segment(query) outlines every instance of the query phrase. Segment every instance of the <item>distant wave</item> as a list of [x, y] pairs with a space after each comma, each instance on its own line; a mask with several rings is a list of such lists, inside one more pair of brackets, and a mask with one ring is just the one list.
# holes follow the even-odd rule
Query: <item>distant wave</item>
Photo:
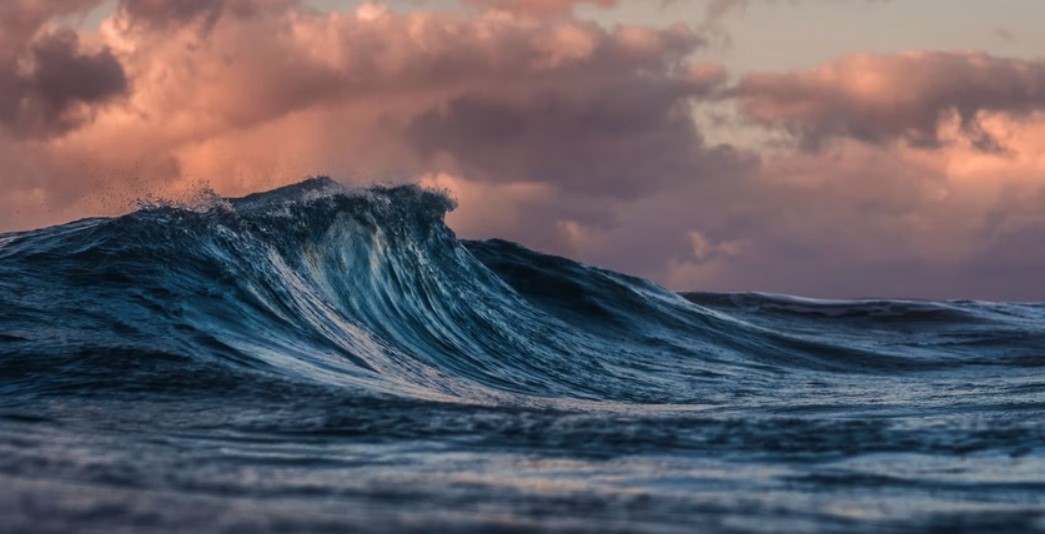
[[42, 395], [120, 390], [167, 394], [229, 391], [279, 382], [330, 384], [368, 394], [484, 403], [589, 402], [664, 404], [714, 404], [730, 388], [785, 374], [905, 373], [977, 365], [1027, 366], [1045, 364], [1045, 308], [1039, 305], [869, 300], [819, 301], [761, 294], [672, 293], [648, 281], [536, 252], [505, 240], [460, 241], [442, 220], [455, 204], [447, 196], [415, 186], [350, 189], [322, 178], [238, 199], [218, 199], [203, 208], [151, 205], [123, 217], [88, 219], [61, 226], [0, 236], [0, 369], [3, 391]]

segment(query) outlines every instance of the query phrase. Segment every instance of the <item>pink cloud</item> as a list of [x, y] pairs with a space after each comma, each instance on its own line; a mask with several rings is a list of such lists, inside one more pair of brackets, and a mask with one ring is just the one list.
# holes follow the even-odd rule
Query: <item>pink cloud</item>
[[[643, 194], [643, 182], [667, 184], [697, 170], [731, 163], [721, 155], [707, 151], [687, 112], [688, 101], [703, 96], [726, 78], [721, 67], [687, 61], [703, 41], [682, 24], [662, 29], [624, 26], [612, 30], [574, 18], [538, 19], [502, 11], [397, 13], [369, 3], [352, 12], [323, 13], [281, 0], [205, 2], [179, 0], [125, 3], [91, 40], [117, 65], [130, 91], [120, 104], [93, 111], [94, 121], [72, 124], [51, 142], [20, 149], [24, 177], [7, 187], [33, 187], [51, 211], [72, 215], [101, 184], [121, 190], [175, 194], [205, 180], [225, 193], [238, 194], [324, 171], [366, 180], [393, 175], [403, 180], [433, 172], [466, 173], [470, 180], [543, 182], [605, 194]], [[509, 144], [498, 155], [483, 156], [477, 149], [484, 126], [504, 121]], [[108, 96], [108, 87], [95, 72], [74, 71], [84, 98]], [[99, 170], [94, 176], [73, 179], [55, 172], [84, 163]], [[568, 147], [582, 148], [590, 157], [576, 157]]]
[[[700, 61], [704, 38], [684, 26], [607, 28], [561, 10], [547, 16], [502, 9], [399, 13], [371, 3], [349, 12], [324, 13], [283, 0], [125, 2], [98, 32], [61, 29], [60, 18], [92, 5], [21, 1], [0, 23], [15, 28], [0, 37], [18, 45], [0, 50], [11, 69], [0, 75], [31, 106], [8, 107], [0, 125], [0, 159], [6, 162], [0, 190], [0, 229], [25, 228], [125, 210], [135, 197], [193, 195], [204, 183], [229, 196], [282, 185], [310, 174], [329, 173], [347, 182], [415, 181], [452, 190], [462, 204], [448, 219], [461, 236], [501, 237], [658, 280], [676, 289], [769, 290], [823, 296], [877, 295], [1045, 298], [1032, 289], [1045, 287], [1045, 218], [1038, 213], [1045, 194], [1045, 110], [1040, 109], [1041, 67], [1037, 61], [997, 58], [973, 52], [924, 52], [844, 58], [807, 71], [749, 76], [730, 86], [724, 67]], [[790, 134], [816, 151], [774, 147], [764, 152], [707, 142], [692, 105], [737, 105], [745, 119]], [[1005, 151], [984, 150], [986, 138]]]
[[753, 74], [744, 77], [727, 95], [737, 101], [741, 111], [753, 120], [769, 125], [781, 126], [812, 147], [830, 138], [847, 137], [875, 143], [901, 139], [913, 144], [928, 147], [938, 146], [942, 140], [936, 132], [941, 122], [956, 116], [966, 136], [985, 149], [998, 149], [996, 141], [982, 130], [979, 118], [980, 112], [1003, 112], [1017, 119], [1045, 108], [1045, 61], [1002, 58], [978, 52], [908, 52], [890, 55], [863, 54], [848, 56], [810, 70], [779, 74]]
[[121, 0], [119, 6], [119, 15], [128, 25], [144, 27], [146, 29], [161, 29], [196, 24], [201, 24], [203, 29], [208, 29], [224, 16], [243, 19], [257, 16], [265, 11], [276, 12], [301, 4], [300, 0]]

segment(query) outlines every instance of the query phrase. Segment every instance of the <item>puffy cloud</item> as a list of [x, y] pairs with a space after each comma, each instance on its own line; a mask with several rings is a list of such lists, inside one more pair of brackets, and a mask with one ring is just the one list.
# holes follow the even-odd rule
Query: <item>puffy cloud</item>
[[[841, 136], [816, 151], [767, 150], [760, 159], [733, 149], [735, 163], [727, 171], [662, 187], [653, 184], [640, 196], [598, 200], [597, 193], [578, 188], [542, 195], [517, 196], [460, 181], [446, 185], [469, 199], [484, 195], [509, 205], [504, 212], [530, 214], [524, 225], [496, 229], [511, 237], [563, 254], [655, 279], [674, 288], [736, 291], [763, 290], [826, 297], [873, 297], [978, 298], [1016, 300], [1045, 300], [1045, 216], [1040, 211], [1045, 191], [1045, 112], [982, 105], [975, 115], [977, 135], [973, 135], [958, 113], [944, 113], [926, 125], [936, 142], [931, 150], [902, 136], [876, 138], [874, 144], [853, 136]], [[984, 151], [981, 137], [993, 138], [1005, 151]], [[462, 228], [482, 228], [481, 224], [463, 219]], [[976, 77], [955, 83], [978, 84]], [[469, 200], [460, 209], [467, 213]]]
[[5, 127], [14, 135], [22, 137], [44, 137], [64, 132], [84, 122], [92, 116], [96, 108], [127, 92], [127, 82], [122, 66], [108, 49], [103, 47], [95, 50], [85, 49], [74, 31], [66, 27], [48, 27], [48, 22], [57, 17], [84, 11], [98, 2], [76, 1], [72, 2], [13, 0], [0, 6], [0, 127]]
[[495, 182], [553, 182], [560, 190], [598, 195], [630, 197], [646, 195], [662, 188], [729, 172], [740, 163], [731, 151], [705, 147], [691, 115], [688, 97], [707, 91], [707, 80], [660, 78], [627, 78], [567, 91], [534, 90], [516, 100], [469, 95], [452, 100], [444, 108], [428, 112], [412, 122], [409, 133], [422, 154], [447, 154], [467, 176]]
[[[656, 279], [676, 289], [769, 290], [823, 296], [887, 295], [936, 297], [1045, 298], [1044, 247], [1045, 112], [1038, 107], [1038, 63], [963, 52], [914, 53], [841, 59], [810, 71], [752, 76], [730, 87], [723, 67], [698, 61], [705, 40], [684, 26], [607, 28], [562, 11], [491, 9], [400, 14], [369, 3], [354, 11], [325, 13], [285, 0], [127, 2], [96, 32], [62, 30], [56, 19], [92, 5], [28, 0], [0, 5], [21, 20], [0, 37], [18, 45], [0, 49], [5, 65], [0, 82], [17, 89], [19, 106], [7, 108], [0, 129], [0, 160], [6, 163], [0, 189], [0, 229], [47, 225], [78, 216], [119, 212], [135, 197], [191, 195], [206, 183], [223, 194], [243, 194], [325, 172], [349, 182], [412, 181], [449, 189], [462, 201], [448, 221], [465, 237], [506, 237], [534, 247]], [[788, 130], [807, 143], [821, 141], [818, 152], [775, 148], [762, 152], [707, 143], [691, 105], [736, 105], [751, 121]], [[984, 138], [1006, 150], [984, 151]]]
[[11, 127], [26, 135], [44, 135], [67, 130], [82, 122], [85, 114], [90, 112], [92, 105], [103, 103], [126, 93], [128, 86], [122, 67], [109, 50], [103, 50], [93, 53], [81, 51], [78, 36], [70, 30], [64, 29], [42, 36], [31, 44], [28, 72], [8, 82], [15, 89], [7, 93], [10, 100], [4, 105], [0, 114]]
[[810, 70], [779, 74], [752, 74], [744, 77], [727, 95], [737, 100], [742, 112], [756, 121], [785, 128], [809, 146], [816, 146], [828, 138], [845, 137], [876, 143], [902, 139], [917, 146], [938, 147], [942, 141], [938, 133], [941, 122], [957, 118], [964, 134], [984, 150], [1000, 149], [997, 141], [983, 130], [979, 119], [982, 112], [1005, 112], [1016, 119], [1045, 108], [1045, 61], [1002, 58], [971, 51], [910, 52], [888, 55], [861, 54], [848, 56]]
[[[945, 146], [929, 151], [899, 143], [877, 145], [842, 139], [815, 152], [776, 151], [765, 155], [756, 171], [725, 183], [717, 190], [707, 187], [671, 190], [636, 202], [599, 240], [609, 243], [602, 252], [610, 262], [629, 263], [629, 268], [679, 289], [760, 290], [828, 297], [858, 297], [869, 296], [1038, 300], [1045, 298], [1045, 265], [1042, 203], [1045, 195], [1045, 112], [1014, 120], [1001, 112], [981, 116], [984, 129], [1010, 147], [1005, 153], [984, 152], [961, 134], [958, 124], [940, 131]], [[614, 257], [614, 247], [635, 238], [627, 233], [657, 236], [656, 242], [675, 244], [654, 254], [660, 261]]]
[[[768, 291], [827, 297], [981, 298], [1015, 300], [1045, 300], [1045, 232], [1045, 217], [1039, 208], [1045, 197], [1045, 113], [1017, 123], [1000, 115], [984, 117], [985, 128], [1011, 145], [1009, 154], [985, 153], [960, 137], [939, 150], [927, 151], [898, 144], [884, 146], [843, 139], [817, 152], [778, 151], [721, 179], [693, 181], [660, 190], [641, 198], [594, 202], [590, 196], [574, 194], [519, 199], [491, 192], [490, 198], [512, 203], [511, 211], [533, 214], [527, 225], [510, 235], [558, 253], [648, 277], [679, 290]], [[453, 190], [467, 190], [467, 184], [451, 184]]]
[[[323, 171], [364, 181], [379, 177], [410, 179], [423, 174], [446, 172], [477, 182], [554, 184], [554, 188], [604, 195], [642, 196], [654, 185], [664, 186], [703, 173], [723, 172], [733, 163], [728, 154], [705, 146], [688, 112], [690, 103], [725, 81], [722, 67], [689, 62], [702, 40], [682, 24], [661, 29], [627, 26], [611, 29], [571, 18], [537, 18], [505, 11], [396, 13], [381, 5], [366, 4], [351, 12], [319, 12], [284, 0], [158, 1], [126, 2], [91, 40], [110, 50], [133, 90], [123, 102], [50, 143], [21, 151], [22, 175], [7, 188], [32, 188], [56, 213], [71, 213], [83, 207], [83, 196], [106, 187], [122, 191], [176, 194], [205, 181], [226, 194], [240, 194]], [[110, 86], [85, 84], [72, 96], [87, 99], [105, 95]], [[78, 164], [99, 172], [75, 179], [55, 173]], [[59, 108], [69, 99], [57, 94], [48, 102]], [[8, 228], [18, 220], [0, 221]]]

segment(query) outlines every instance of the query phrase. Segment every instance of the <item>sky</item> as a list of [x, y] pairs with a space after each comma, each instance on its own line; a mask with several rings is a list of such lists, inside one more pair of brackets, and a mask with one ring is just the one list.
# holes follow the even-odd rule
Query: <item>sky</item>
[[533, 248], [649, 278], [675, 290], [763, 291], [833, 298], [872, 297], [1045, 301], [1045, 36], [1034, 25], [1045, 18], [1045, 2], [1014, 0], [402, 0], [376, 3], [342, 0], [6, 0], [0, 4], [0, 232], [26, 230], [86, 217], [123, 214], [142, 198], [191, 199], [206, 188], [233, 197], [326, 174], [349, 185], [414, 182], [447, 190], [460, 202], [447, 221], [462, 238], [511, 238]]

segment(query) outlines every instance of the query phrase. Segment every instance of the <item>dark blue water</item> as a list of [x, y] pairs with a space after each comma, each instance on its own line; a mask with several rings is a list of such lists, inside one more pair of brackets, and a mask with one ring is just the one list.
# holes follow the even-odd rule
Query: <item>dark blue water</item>
[[506, 241], [460, 242], [442, 220], [452, 201], [415, 187], [350, 190], [321, 179], [240, 199], [217, 200], [204, 207], [151, 206], [128, 215], [0, 236], [0, 530], [21, 532], [382, 531], [798, 532], [1045, 531], [1045, 305], [955, 301], [823, 301], [762, 294], [675, 294], [646, 281], [535, 252]]

